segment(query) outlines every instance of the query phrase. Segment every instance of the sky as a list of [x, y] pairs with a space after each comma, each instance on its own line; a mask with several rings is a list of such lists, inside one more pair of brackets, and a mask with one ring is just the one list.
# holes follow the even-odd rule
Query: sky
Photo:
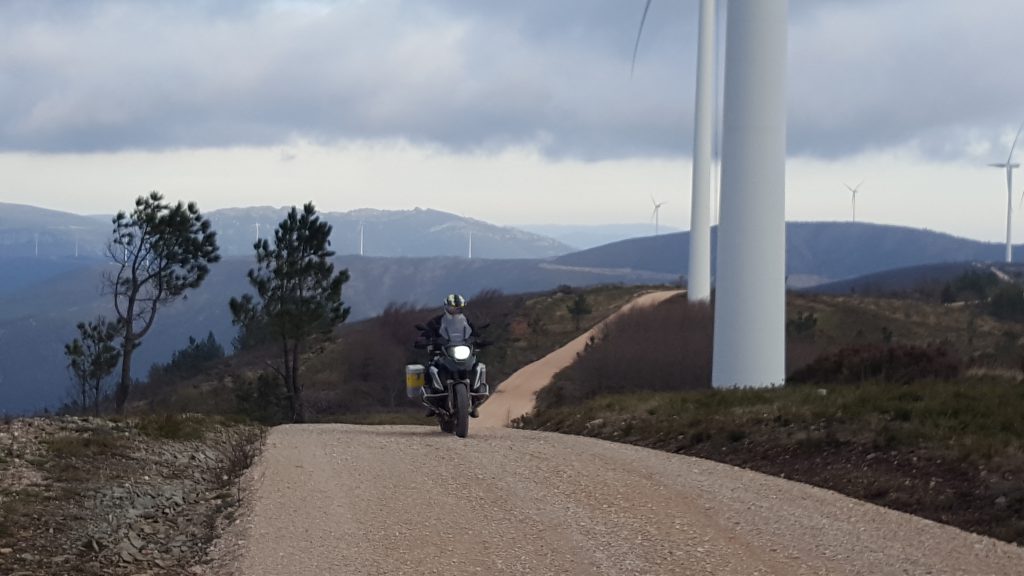
[[[129, 208], [135, 197], [155, 188], [171, 199], [196, 200], [204, 211], [231, 206], [314, 204], [321, 210], [436, 208], [500, 224], [596, 224], [650, 221], [652, 197], [663, 203], [661, 224], [688, 229], [698, 0], [653, 0], [632, 75], [630, 61], [645, 0], [153, 0], [147, 1], [3, 0], [0, 11], [0, 200], [94, 215]], [[1023, 35], [1024, 1], [1008, 0], [789, 0], [787, 219], [800, 221], [852, 219], [849, 186], [863, 181], [856, 203], [858, 221], [915, 226], [987, 241], [1004, 240], [1007, 198], [1005, 173], [986, 164], [1005, 161], [1024, 112]], [[1014, 216], [1014, 237], [1024, 241], [1024, 219]], [[1024, 192], [1024, 174], [1013, 191], [1016, 210]]]

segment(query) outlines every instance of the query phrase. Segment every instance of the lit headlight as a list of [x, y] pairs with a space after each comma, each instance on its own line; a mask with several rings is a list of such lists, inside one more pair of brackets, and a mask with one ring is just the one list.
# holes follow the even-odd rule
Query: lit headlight
[[467, 346], [461, 345], [452, 347], [451, 352], [453, 358], [458, 361], [463, 361], [468, 359], [471, 354], [471, 349]]

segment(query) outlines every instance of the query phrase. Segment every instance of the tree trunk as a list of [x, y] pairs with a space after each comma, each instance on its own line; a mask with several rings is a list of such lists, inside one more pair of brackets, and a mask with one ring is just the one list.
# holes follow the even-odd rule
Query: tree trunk
[[302, 396], [302, 388], [298, 377], [299, 343], [296, 342], [292, 351], [291, 368], [291, 375], [293, 390], [294, 404], [293, 421], [297, 423], [305, 423], [305, 411], [304, 402]]
[[131, 383], [131, 360], [136, 345], [133, 337], [126, 337], [123, 343], [121, 379], [118, 384], [115, 395], [116, 407], [116, 412], [123, 417], [125, 413], [125, 406], [129, 395]]

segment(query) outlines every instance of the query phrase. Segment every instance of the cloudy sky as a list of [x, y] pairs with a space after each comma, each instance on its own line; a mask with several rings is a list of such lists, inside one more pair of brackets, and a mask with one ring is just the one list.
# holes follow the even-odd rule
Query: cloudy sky
[[[697, 0], [654, 0], [632, 78], [629, 64], [644, 0], [224, 0], [79, 1], [71, 0], [3, 0], [0, 11], [0, 200], [85, 213], [109, 213], [129, 206], [135, 196], [156, 188], [171, 198], [196, 199], [204, 209], [251, 205], [287, 205], [312, 200], [323, 210], [438, 208], [502, 224], [642, 222], [650, 217], [650, 195], [666, 201], [661, 222], [688, 229]], [[985, 240], [1001, 240], [1005, 233], [1006, 175], [986, 163], [1005, 161], [1017, 126], [1024, 120], [1024, 2], [1011, 0], [790, 0], [788, 217], [792, 220], [849, 220], [852, 207], [844, 183], [864, 182], [857, 206], [858, 220], [924, 227]], [[1015, 218], [1015, 237], [1024, 241], [1024, 218]], [[1015, 207], [1024, 189], [1023, 173], [1015, 186]]]

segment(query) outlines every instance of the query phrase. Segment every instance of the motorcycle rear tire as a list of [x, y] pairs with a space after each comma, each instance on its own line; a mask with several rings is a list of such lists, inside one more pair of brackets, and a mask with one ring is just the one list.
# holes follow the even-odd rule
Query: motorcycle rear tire
[[456, 404], [455, 423], [455, 433], [459, 438], [464, 438], [468, 435], [470, 398], [467, 386], [462, 383], [458, 383], [454, 388]]

